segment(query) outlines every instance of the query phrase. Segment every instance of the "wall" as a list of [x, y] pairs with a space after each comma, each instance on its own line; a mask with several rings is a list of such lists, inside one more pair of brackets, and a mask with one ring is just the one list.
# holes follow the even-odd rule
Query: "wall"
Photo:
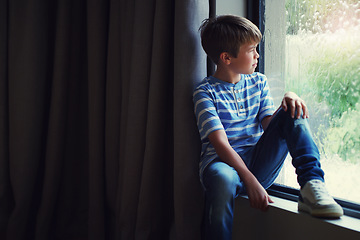
[[216, 3], [216, 11], [217, 15], [230, 14], [232, 14], [240, 16], [246, 16], [246, 1], [244, 0], [217, 0]]

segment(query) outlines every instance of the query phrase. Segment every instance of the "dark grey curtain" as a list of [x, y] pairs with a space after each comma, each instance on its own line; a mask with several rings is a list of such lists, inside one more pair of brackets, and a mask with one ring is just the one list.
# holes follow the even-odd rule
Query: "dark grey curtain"
[[197, 30], [201, 22], [208, 14], [208, 0], [53, 0], [5, 0], [0, 2], [0, 238], [9, 240], [32, 239], [200, 239], [200, 229], [203, 197], [198, 175], [199, 140], [191, 100], [193, 86], [206, 75], [206, 58], [202, 51]]

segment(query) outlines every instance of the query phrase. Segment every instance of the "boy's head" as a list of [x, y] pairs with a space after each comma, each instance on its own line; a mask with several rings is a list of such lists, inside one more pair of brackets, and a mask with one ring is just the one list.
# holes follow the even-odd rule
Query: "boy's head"
[[219, 57], [222, 52], [228, 52], [232, 56], [236, 58], [241, 45], [253, 42], [258, 43], [261, 41], [262, 35], [257, 26], [247, 19], [242, 17], [231, 15], [224, 15], [211, 19], [205, 19], [199, 29], [201, 33], [201, 42], [204, 50], [212, 61], [216, 64], [220, 63], [219, 62]]

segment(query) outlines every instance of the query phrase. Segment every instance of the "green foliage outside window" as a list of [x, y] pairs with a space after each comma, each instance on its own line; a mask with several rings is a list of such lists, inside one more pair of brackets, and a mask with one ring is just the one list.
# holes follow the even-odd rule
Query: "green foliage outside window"
[[[328, 110], [328, 115], [318, 117], [326, 119], [326, 123], [319, 125], [315, 136], [321, 149], [327, 154], [338, 154], [344, 161], [355, 162], [360, 162], [360, 130], [359, 126], [360, 118], [360, 2], [356, 0], [333, 1], [327, 0], [306, 0], [300, 1], [286, 0], [287, 20], [287, 45], [288, 50], [287, 59], [289, 67], [286, 73], [286, 86], [288, 90], [294, 91], [301, 95], [312, 96], [312, 102], [309, 107], [316, 108], [313, 102], [317, 102], [319, 110], [325, 106]], [[297, 71], [292, 71], [297, 67], [301, 68]], [[294, 49], [298, 49], [297, 54]]]

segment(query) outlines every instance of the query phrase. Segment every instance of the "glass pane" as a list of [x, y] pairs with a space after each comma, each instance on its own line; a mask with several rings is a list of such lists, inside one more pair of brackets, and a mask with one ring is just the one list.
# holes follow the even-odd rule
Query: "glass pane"
[[[294, 91], [305, 100], [310, 110], [310, 125], [312, 129], [314, 138], [322, 155], [321, 164], [326, 174], [325, 178], [329, 191], [336, 197], [360, 203], [360, 65], [360, 2], [356, 0], [344, 0], [340, 1], [326, 0], [285, 0], [286, 17], [285, 58], [285, 91]], [[298, 188], [293, 168], [289, 158], [285, 164], [283, 172], [276, 182]]]

